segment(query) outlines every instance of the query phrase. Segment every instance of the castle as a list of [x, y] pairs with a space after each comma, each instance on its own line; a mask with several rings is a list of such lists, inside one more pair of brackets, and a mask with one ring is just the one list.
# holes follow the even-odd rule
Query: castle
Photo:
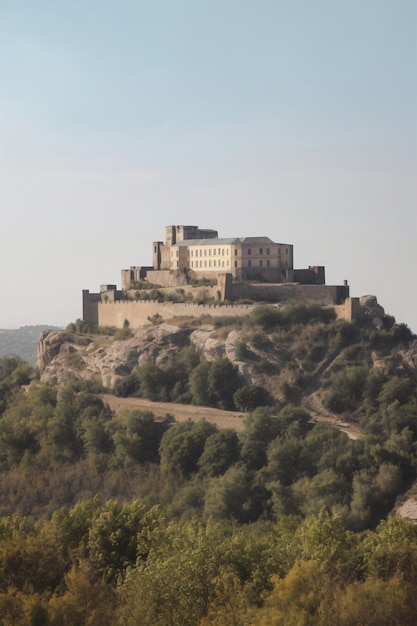
[[269, 237], [219, 238], [216, 230], [187, 225], [171, 225], [166, 227], [165, 242], [157, 241], [152, 244], [152, 266], [132, 266], [121, 271], [121, 291], [114, 285], [101, 285], [99, 294], [83, 290], [83, 320], [103, 326], [107, 325], [121, 327], [127, 323], [133, 329], [148, 323], [148, 318], [157, 314], [165, 320], [180, 315], [202, 315], [201, 304], [145, 301], [135, 299], [134, 290], [141, 281], [146, 281], [164, 289], [181, 288], [181, 292], [194, 290], [192, 285], [205, 280], [212, 286], [205, 286], [205, 295], [217, 302], [209, 306], [211, 315], [246, 314], [250, 305], [224, 304], [243, 300], [262, 301], [277, 303], [288, 300], [302, 300], [318, 302], [325, 305], [342, 305], [349, 296], [349, 288], [346, 283], [340, 286], [325, 286], [325, 271], [323, 266], [311, 266], [306, 269], [293, 269], [293, 244], [275, 243]]

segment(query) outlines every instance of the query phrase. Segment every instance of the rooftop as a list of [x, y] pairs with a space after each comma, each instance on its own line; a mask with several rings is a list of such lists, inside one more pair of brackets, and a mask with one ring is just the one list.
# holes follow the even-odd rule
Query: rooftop
[[187, 246], [213, 246], [213, 244], [219, 245], [242, 244], [271, 244], [275, 243], [268, 237], [263, 236], [259, 237], [249, 237], [241, 238], [237, 237], [229, 238], [198, 239], [181, 240], [171, 247], [180, 246], [178, 247]]

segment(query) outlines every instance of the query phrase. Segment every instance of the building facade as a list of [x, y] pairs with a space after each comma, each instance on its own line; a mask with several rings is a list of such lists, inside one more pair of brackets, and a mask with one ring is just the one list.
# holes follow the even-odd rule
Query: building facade
[[166, 242], [153, 242], [153, 270], [174, 270], [188, 272], [191, 278], [213, 277], [220, 273], [230, 273], [235, 280], [255, 280], [279, 282], [287, 280], [293, 268], [293, 246], [289, 244], [275, 243], [269, 237], [219, 238], [216, 230], [200, 229], [196, 226], [166, 226]]

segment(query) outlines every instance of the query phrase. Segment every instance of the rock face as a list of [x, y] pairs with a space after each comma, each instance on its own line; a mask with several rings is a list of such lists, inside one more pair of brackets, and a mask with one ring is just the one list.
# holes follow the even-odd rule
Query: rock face
[[218, 339], [214, 326], [206, 325], [196, 329], [186, 328], [163, 323], [159, 325], [137, 330], [132, 337], [122, 340], [99, 336], [91, 338], [61, 331], [45, 331], [41, 336], [38, 347], [38, 366], [42, 382], [61, 385], [66, 383], [70, 378], [98, 380], [105, 388], [111, 388], [118, 379], [131, 373], [135, 367], [149, 361], [161, 366], [180, 348], [192, 344], [200, 351], [202, 360], [212, 361], [216, 359], [226, 357], [238, 367], [241, 374], [248, 383], [260, 385], [263, 379], [248, 362], [242, 362], [237, 359], [235, 348], [240, 339], [239, 333], [233, 329], [225, 338]]
[[376, 296], [372, 295], [368, 295], [360, 297], [360, 307], [363, 315], [364, 315], [371, 319], [374, 326], [378, 329], [384, 328], [384, 323], [385, 313], [384, 309], [377, 301]]

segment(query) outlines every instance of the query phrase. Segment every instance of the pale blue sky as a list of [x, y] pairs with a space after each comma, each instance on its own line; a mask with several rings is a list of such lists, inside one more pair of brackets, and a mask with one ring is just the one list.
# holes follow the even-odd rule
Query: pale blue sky
[[348, 279], [353, 297], [374, 293], [387, 312], [417, 331], [417, 8], [416, 0], [135, 0], [0, 0], [0, 197], [1, 217], [0, 272], [1, 289], [0, 328], [34, 324], [65, 325], [81, 316], [81, 290], [96, 291], [101, 283], [120, 283], [120, 269], [137, 264], [151, 264], [151, 241], [164, 239], [166, 224], [187, 223], [217, 229], [221, 237], [265, 235], [276, 241], [294, 244], [295, 266], [326, 265], [327, 284], [339, 284]]

